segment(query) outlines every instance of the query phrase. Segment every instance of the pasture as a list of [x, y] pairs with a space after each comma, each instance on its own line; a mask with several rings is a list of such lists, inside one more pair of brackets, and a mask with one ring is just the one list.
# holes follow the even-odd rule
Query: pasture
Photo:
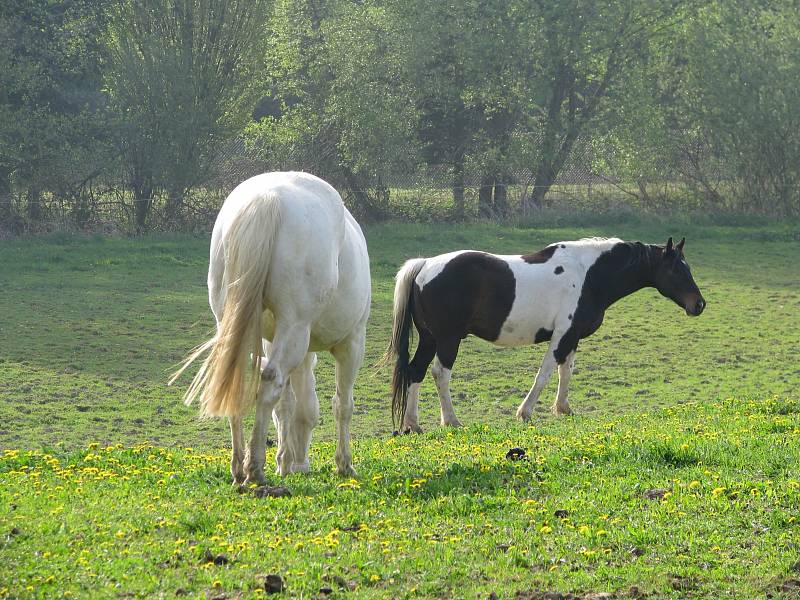
[[[63, 235], [0, 241], [0, 597], [165, 596], [251, 597], [264, 593], [263, 574], [279, 574], [290, 596], [355, 594], [378, 597], [542, 597], [551, 590], [581, 598], [602, 591], [624, 596], [754, 597], [797, 593], [800, 588], [800, 467], [800, 360], [800, 243], [795, 223], [745, 226], [673, 225], [656, 221], [592, 226], [509, 227], [490, 224], [455, 225], [397, 224], [366, 227], [374, 286], [365, 365], [356, 384], [353, 422], [355, 479], [336, 478], [333, 465], [332, 360], [323, 354], [316, 372], [323, 419], [313, 438], [311, 475], [285, 478], [291, 498], [256, 498], [229, 486], [226, 422], [200, 419], [179, 401], [189, 378], [167, 388], [168, 376], [189, 349], [207, 338], [213, 323], [206, 296], [208, 235], [165, 235], [128, 239]], [[547, 411], [555, 395], [555, 380], [544, 393], [537, 417], [527, 426], [514, 421], [514, 411], [530, 386], [544, 348], [501, 349], [471, 338], [463, 344], [452, 380], [453, 401], [464, 430], [438, 429], [438, 399], [430, 376], [423, 383], [419, 410], [424, 435], [393, 437], [388, 398], [389, 371], [374, 368], [388, 341], [394, 273], [406, 258], [468, 247], [509, 254], [536, 250], [553, 241], [603, 234], [663, 244], [668, 235], [687, 236], [686, 255], [709, 308], [695, 320], [653, 290], [644, 290], [612, 306], [600, 331], [580, 344], [569, 397], [577, 416], [557, 419]], [[504, 457], [511, 447], [524, 447], [528, 459], [514, 462]], [[269, 448], [267, 465], [274, 466], [274, 448]]]

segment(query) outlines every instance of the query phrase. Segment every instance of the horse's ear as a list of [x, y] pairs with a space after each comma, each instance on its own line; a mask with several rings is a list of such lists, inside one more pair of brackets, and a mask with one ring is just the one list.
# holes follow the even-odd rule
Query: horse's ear
[[670, 254], [673, 250], [673, 240], [671, 236], [670, 236], [666, 244], [665, 250], [665, 254]]
[[683, 253], [683, 249], [685, 242], [685, 237], [681, 239], [681, 240], [675, 247], [678, 252], [682, 255]]

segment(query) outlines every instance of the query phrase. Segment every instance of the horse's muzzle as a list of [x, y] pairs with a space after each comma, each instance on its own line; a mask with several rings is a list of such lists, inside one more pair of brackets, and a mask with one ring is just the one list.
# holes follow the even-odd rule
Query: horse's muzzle
[[704, 310], [706, 305], [705, 301], [702, 297], [698, 297], [694, 302], [688, 302], [685, 307], [686, 315], [693, 316], [699, 316]]

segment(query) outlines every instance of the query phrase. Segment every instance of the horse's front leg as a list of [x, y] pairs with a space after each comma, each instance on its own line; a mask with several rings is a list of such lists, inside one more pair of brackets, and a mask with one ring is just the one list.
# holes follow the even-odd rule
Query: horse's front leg
[[[256, 417], [249, 445], [249, 455], [246, 463], [247, 481], [261, 484], [265, 482], [264, 474], [266, 431], [267, 424], [271, 414], [280, 400], [278, 420], [278, 449], [276, 457], [278, 475], [290, 474], [294, 459], [294, 451], [291, 441], [292, 414], [294, 410], [294, 393], [283, 393], [289, 381], [289, 374], [296, 369], [305, 356], [309, 341], [310, 332], [308, 327], [297, 323], [278, 323], [273, 341], [269, 348], [269, 357], [262, 369], [259, 393], [256, 406]], [[289, 418], [282, 418], [285, 414]]]
[[309, 353], [301, 365], [290, 375], [290, 382], [295, 398], [294, 420], [291, 433], [294, 450], [294, 463], [290, 471], [308, 473], [310, 469], [309, 452], [313, 429], [319, 423], [319, 403], [315, 389], [315, 378], [313, 370], [316, 363], [316, 357], [315, 353]]
[[517, 418], [523, 421], [529, 421], [532, 415], [533, 409], [539, 398], [542, 391], [547, 384], [557, 364], [554, 352], [558, 345], [560, 337], [553, 336], [535, 378], [534, 384], [519, 407], [516, 413]]
[[570, 380], [574, 366], [575, 356], [574, 349], [566, 358], [564, 362], [558, 364], [559, 379], [559, 383], [556, 401], [553, 405], [551, 410], [555, 414], [573, 415], [573, 412], [568, 401], [568, 389]]
[[281, 395], [283, 384], [276, 385], [274, 379], [265, 381], [262, 376], [258, 397], [256, 401], [256, 408], [255, 419], [249, 443], [247, 456], [245, 461], [246, 479], [245, 483], [261, 485], [266, 483], [264, 472], [266, 441], [266, 431], [270, 416]]

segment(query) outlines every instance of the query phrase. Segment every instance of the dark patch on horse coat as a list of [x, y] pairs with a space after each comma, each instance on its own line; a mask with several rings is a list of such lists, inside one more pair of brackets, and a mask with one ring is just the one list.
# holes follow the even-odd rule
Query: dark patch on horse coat
[[564, 272], [564, 270], [563, 266], [557, 266], [554, 271], [555, 274], [558, 275]]
[[652, 284], [652, 265], [656, 258], [655, 254], [661, 252], [660, 248], [643, 244], [639, 242], [620, 242], [602, 254], [587, 271], [573, 318], [572, 323], [560, 340], [553, 354], [559, 364], [564, 363], [570, 353], [576, 349], [579, 341], [595, 332], [603, 322], [605, 310], [612, 304], [621, 298]]
[[426, 338], [430, 335], [432, 348], [431, 355], [435, 352], [443, 366], [451, 369], [461, 340], [470, 333], [490, 342], [497, 340], [514, 302], [515, 297], [516, 281], [510, 266], [507, 262], [485, 253], [471, 251], [461, 253], [446, 264], [442, 271], [421, 289], [415, 283], [413, 293], [413, 317], [420, 334], [420, 345], [427, 343]]
[[551, 340], [553, 331], [544, 328], [540, 328], [536, 333], [534, 339], [534, 343], [538, 343]]
[[523, 255], [521, 257], [526, 263], [533, 264], [539, 264], [546, 263], [553, 255], [558, 248], [558, 245], [550, 245], [543, 249], [531, 254]]

